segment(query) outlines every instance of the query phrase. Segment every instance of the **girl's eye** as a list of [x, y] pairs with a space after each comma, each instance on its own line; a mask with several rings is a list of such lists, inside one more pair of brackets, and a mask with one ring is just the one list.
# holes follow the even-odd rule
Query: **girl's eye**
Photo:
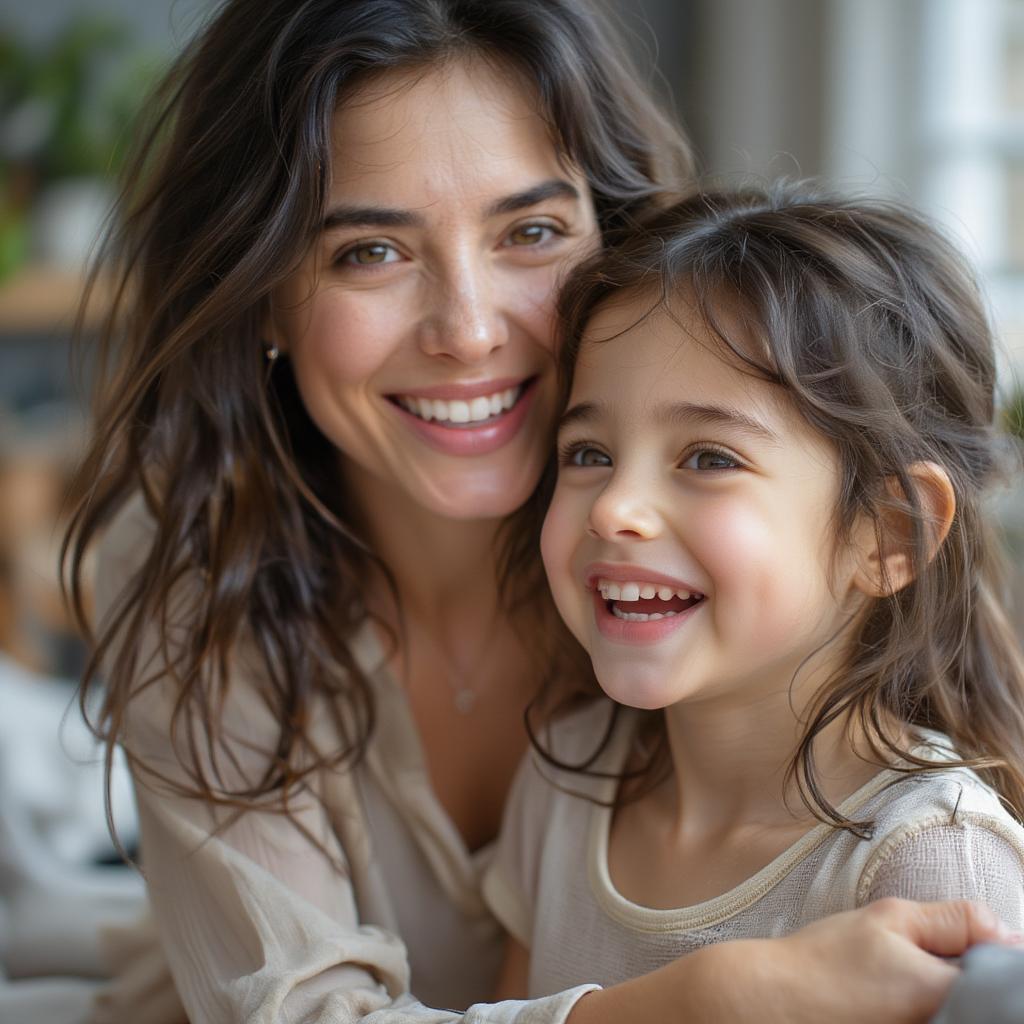
[[569, 446], [561, 452], [561, 464], [587, 468], [611, 466], [611, 458], [601, 450], [589, 444], [578, 444]]
[[400, 261], [400, 255], [393, 246], [380, 242], [359, 244], [342, 253], [338, 260], [340, 264], [352, 266], [373, 266]]
[[515, 227], [507, 236], [507, 242], [510, 246], [525, 247], [540, 245], [548, 241], [558, 233], [553, 226], [539, 223], [529, 223]]
[[728, 470], [740, 467], [740, 461], [725, 451], [712, 448], [705, 448], [692, 452], [683, 463], [683, 468], [707, 471]]

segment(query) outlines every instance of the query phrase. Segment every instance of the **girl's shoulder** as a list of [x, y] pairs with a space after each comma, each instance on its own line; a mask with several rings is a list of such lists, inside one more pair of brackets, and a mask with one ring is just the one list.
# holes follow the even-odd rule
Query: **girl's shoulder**
[[1024, 923], [1024, 829], [993, 788], [971, 769], [941, 763], [955, 758], [955, 750], [947, 738], [932, 734], [924, 747], [914, 752], [938, 762], [935, 769], [898, 777], [879, 794], [869, 812], [874, 824], [872, 835], [860, 852], [856, 896], [858, 905], [888, 896], [928, 900], [959, 898], [981, 899], [1015, 928]]

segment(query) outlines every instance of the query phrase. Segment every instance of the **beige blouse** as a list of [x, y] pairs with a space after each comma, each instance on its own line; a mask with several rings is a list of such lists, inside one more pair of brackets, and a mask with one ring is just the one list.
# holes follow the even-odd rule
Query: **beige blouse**
[[[537, 997], [585, 980], [610, 985], [647, 972], [714, 942], [786, 935], [815, 920], [888, 896], [922, 900], [966, 898], [986, 903], [1010, 928], [1024, 929], [1024, 828], [1005, 810], [996, 794], [969, 770], [946, 767], [941, 772], [910, 776], [891, 770], [882, 771], [840, 806], [845, 815], [876, 823], [868, 840], [820, 823], [752, 877], [726, 893], [690, 907], [656, 910], [633, 903], [618, 892], [608, 871], [607, 852], [616, 779], [583, 776], [527, 758], [517, 776], [496, 852], [485, 880], [485, 893], [496, 914], [531, 952], [529, 993]], [[548, 745], [566, 764], [586, 763], [608, 720], [609, 705], [601, 700], [550, 727]], [[605, 753], [592, 767], [600, 772], [619, 773], [626, 761], [635, 718], [624, 713]], [[929, 743], [916, 750], [920, 757], [949, 760], [948, 739], [929, 733]]]
[[[470, 853], [431, 789], [418, 736], [404, 693], [388, 671], [374, 633], [367, 626], [357, 636], [354, 653], [373, 684], [379, 719], [364, 762], [350, 771], [322, 771], [292, 808], [293, 821], [272, 810], [233, 815], [181, 796], [147, 776], [135, 778], [140, 817], [141, 857], [153, 914], [132, 930], [111, 931], [105, 938], [114, 979], [97, 1002], [95, 1021], [157, 1024], [249, 1022], [303, 1022], [307, 1024], [441, 1024], [462, 1019], [468, 1024], [560, 1024], [589, 985], [544, 1000], [487, 1004], [503, 945], [503, 930], [481, 899], [481, 879], [492, 850]], [[252, 655], [241, 650], [223, 716], [226, 756], [215, 763], [227, 788], [256, 776], [277, 729], [258, 692]], [[124, 743], [134, 756], [174, 779], [184, 778], [168, 732], [175, 687], [161, 673], [155, 634], [146, 638], [142, 672], [159, 680], [131, 702]], [[151, 539], [152, 523], [140, 499], [134, 499], [111, 526], [101, 546], [97, 567], [97, 618], [101, 622], [140, 563]], [[337, 746], [327, 713], [313, 713], [321, 750]]]

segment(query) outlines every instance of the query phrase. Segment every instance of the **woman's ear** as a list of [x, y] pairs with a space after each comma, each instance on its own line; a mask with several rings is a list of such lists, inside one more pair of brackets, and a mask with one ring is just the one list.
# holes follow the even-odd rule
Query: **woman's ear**
[[[872, 598], [893, 595], [913, 581], [915, 573], [913, 520], [911, 514], [901, 509], [889, 507], [881, 511], [877, 524], [865, 523], [862, 535], [860, 566], [854, 581], [858, 590]], [[926, 559], [929, 563], [936, 556], [950, 529], [956, 510], [956, 497], [949, 475], [943, 467], [931, 461], [919, 461], [906, 468], [917, 499], [925, 532]], [[901, 502], [907, 500], [901, 485], [894, 477], [888, 477], [887, 487], [894, 498]]]
[[266, 311], [262, 319], [260, 336], [263, 342], [265, 352], [271, 350], [279, 354], [288, 352], [288, 348], [285, 339], [285, 333], [280, 322], [279, 311], [275, 302], [275, 296], [272, 292], [267, 300]]

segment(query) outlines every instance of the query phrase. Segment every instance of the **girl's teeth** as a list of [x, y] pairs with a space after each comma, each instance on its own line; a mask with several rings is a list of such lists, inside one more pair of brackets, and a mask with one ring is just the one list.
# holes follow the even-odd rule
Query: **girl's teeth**
[[596, 584], [597, 589], [604, 600], [630, 602], [642, 599], [647, 600], [652, 599], [656, 596], [663, 601], [669, 601], [675, 596], [683, 600], [701, 597], [697, 593], [682, 589], [677, 590], [666, 586], [660, 586], [647, 583], [631, 582], [619, 583], [603, 579], [599, 579]]
[[500, 414], [514, 406], [521, 393], [521, 387], [515, 387], [487, 396], [480, 396], [469, 401], [459, 400], [446, 400], [419, 398], [412, 396], [398, 396], [397, 401], [406, 410], [426, 421], [434, 420], [459, 424], [482, 422]]
[[633, 622], [639, 622], [656, 621], [664, 618], [675, 617], [678, 613], [675, 611], [668, 611], [664, 613], [653, 613], [649, 614], [625, 612], [620, 609], [617, 604], [613, 604], [611, 610], [613, 615], [621, 620]]

